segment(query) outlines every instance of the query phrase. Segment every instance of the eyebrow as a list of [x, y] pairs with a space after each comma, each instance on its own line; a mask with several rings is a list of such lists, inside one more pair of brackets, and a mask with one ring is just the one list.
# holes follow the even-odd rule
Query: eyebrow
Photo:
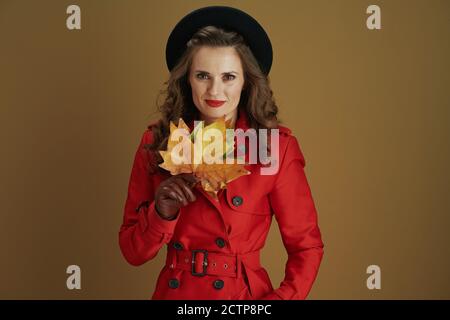
[[[230, 71], [228, 72], [223, 72], [222, 75], [227, 74], [231, 74], [233, 73], [238, 75], [239, 73], [235, 71]], [[194, 72], [199, 73], [204, 73], [209, 75], [210, 73], [206, 71], [201, 70], [197, 70]]]

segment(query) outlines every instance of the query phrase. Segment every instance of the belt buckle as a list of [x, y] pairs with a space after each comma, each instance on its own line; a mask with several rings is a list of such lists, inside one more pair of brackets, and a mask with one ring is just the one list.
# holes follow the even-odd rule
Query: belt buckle
[[[195, 276], [202, 276], [206, 275], [206, 271], [208, 263], [207, 258], [208, 253], [207, 250], [201, 249], [195, 249], [197, 250], [192, 250], [192, 265], [191, 274]], [[195, 269], [195, 257], [198, 252], [202, 252], [204, 255], [203, 262], [202, 260], [203, 271], [201, 272], [196, 272]]]

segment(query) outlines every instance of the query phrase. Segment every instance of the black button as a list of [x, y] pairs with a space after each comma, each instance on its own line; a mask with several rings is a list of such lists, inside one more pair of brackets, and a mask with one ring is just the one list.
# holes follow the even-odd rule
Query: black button
[[183, 249], [183, 245], [179, 242], [175, 242], [173, 245], [173, 247], [177, 250], [181, 250]]
[[225, 245], [225, 240], [222, 238], [217, 238], [215, 241], [215, 242], [219, 248], [223, 248]]
[[238, 206], [242, 205], [243, 201], [243, 198], [239, 196], [236, 196], [232, 198], [232, 202], [234, 206]]
[[215, 280], [213, 284], [214, 288], [219, 290], [223, 288], [224, 286], [224, 281], [222, 280]]
[[176, 279], [170, 279], [168, 284], [170, 288], [175, 289], [179, 287], [179, 281]]

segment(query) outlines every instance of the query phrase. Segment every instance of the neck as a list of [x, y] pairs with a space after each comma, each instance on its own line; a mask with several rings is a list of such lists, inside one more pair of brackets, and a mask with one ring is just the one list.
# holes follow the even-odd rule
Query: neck
[[[231, 128], [234, 128], [235, 126], [238, 115], [238, 110], [236, 107], [236, 109], [229, 113], [225, 116], [225, 121], [231, 119]], [[202, 114], [200, 114], [200, 119], [205, 122], [205, 126], [206, 126], [212, 123], [218, 119], [219, 118], [216, 118], [208, 117]]]

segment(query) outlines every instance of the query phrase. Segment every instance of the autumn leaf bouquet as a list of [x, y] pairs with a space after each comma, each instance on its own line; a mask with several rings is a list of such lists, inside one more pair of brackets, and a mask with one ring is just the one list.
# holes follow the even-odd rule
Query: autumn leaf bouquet
[[242, 158], [238, 157], [234, 157], [235, 144], [234, 139], [233, 130], [230, 126], [230, 121], [226, 121], [225, 116], [204, 127], [203, 121], [198, 122], [192, 131], [180, 117], [177, 127], [172, 121], [170, 124], [170, 134], [168, 140], [166, 151], [159, 151], [164, 161], [159, 166], [168, 171], [173, 175], [184, 173], [191, 173], [199, 179], [203, 190], [217, 200], [217, 193], [222, 189], [226, 189], [227, 184], [232, 181], [243, 175], [251, 174], [244, 168], [245, 164]]

